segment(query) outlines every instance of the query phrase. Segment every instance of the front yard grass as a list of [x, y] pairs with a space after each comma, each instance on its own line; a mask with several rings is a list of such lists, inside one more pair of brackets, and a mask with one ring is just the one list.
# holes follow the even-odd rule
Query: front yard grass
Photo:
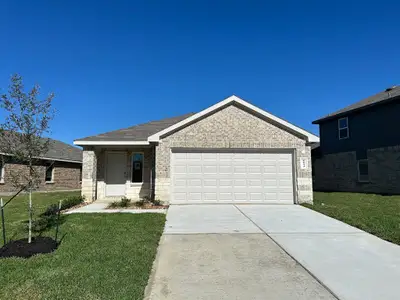
[[[64, 216], [59, 236], [65, 235], [59, 248], [54, 253], [43, 255], [38, 255], [28, 259], [10, 258], [0, 260], [0, 299], [142, 299], [165, 221], [165, 214], [72, 214]], [[27, 218], [26, 195], [12, 201], [6, 208], [7, 227], [8, 237], [19, 238], [26, 237], [26, 231], [24, 222]], [[50, 193], [48, 194], [36, 194], [33, 199], [35, 207], [35, 215], [40, 214], [49, 204], [57, 203], [59, 199], [74, 194], [68, 193]], [[43, 234], [54, 238], [54, 229], [48, 231]]]
[[339, 192], [330, 193], [322, 192], [314, 192], [314, 205], [304, 204], [304, 206], [324, 214], [342, 221], [386, 240], [400, 245], [400, 196], [384, 196], [372, 194], [349, 193]]

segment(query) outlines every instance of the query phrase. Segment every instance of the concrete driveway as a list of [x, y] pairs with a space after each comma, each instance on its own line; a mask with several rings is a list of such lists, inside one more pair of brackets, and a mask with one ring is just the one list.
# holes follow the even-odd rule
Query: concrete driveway
[[161, 240], [155, 267], [147, 292], [147, 299], [336, 299], [335, 296], [340, 299], [398, 299], [398, 283], [400, 279], [400, 247], [382, 240], [355, 228], [338, 221], [297, 205], [190, 205], [173, 206], [169, 209], [164, 234]]

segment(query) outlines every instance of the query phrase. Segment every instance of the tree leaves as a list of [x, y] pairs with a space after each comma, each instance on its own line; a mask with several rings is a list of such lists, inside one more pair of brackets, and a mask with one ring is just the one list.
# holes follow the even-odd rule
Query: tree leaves
[[11, 78], [11, 82], [7, 93], [0, 96], [0, 106], [4, 111], [6, 116], [3, 124], [0, 125], [0, 152], [23, 164], [30, 166], [29, 171], [29, 175], [30, 179], [20, 171], [14, 170], [12, 177], [16, 187], [20, 187], [23, 181], [26, 185], [29, 181], [38, 183], [40, 175], [34, 166], [37, 162], [38, 158], [46, 154], [49, 148], [50, 140], [43, 135], [49, 134], [49, 125], [54, 116], [54, 111], [52, 108], [52, 102], [55, 94], [51, 93], [43, 99], [39, 99], [40, 89], [39, 85], [35, 85], [28, 92], [24, 92], [24, 84], [21, 76], [15, 73]]

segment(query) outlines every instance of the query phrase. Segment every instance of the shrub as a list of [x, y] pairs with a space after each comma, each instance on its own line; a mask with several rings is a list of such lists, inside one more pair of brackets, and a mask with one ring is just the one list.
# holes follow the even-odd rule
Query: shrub
[[131, 202], [131, 199], [124, 197], [123, 197], [120, 202], [120, 206], [123, 207], [128, 207]]
[[159, 200], [153, 200], [152, 203], [154, 206], [161, 206], [162, 204], [163, 203]]
[[[64, 210], [72, 207], [82, 203], [84, 200], [85, 199], [81, 196], [70, 196], [63, 200], [62, 201], [61, 206], [61, 210]], [[50, 204], [52, 205], [48, 206], [46, 210], [43, 214], [45, 216], [50, 216], [58, 213], [59, 204]]]
[[72, 196], [68, 197], [64, 200], [62, 201], [61, 208], [62, 210], [67, 209], [69, 208], [77, 205], [83, 203], [84, 199], [83, 197], [79, 195], [80, 196]]
[[141, 200], [140, 200], [136, 202], [135, 203], [136, 206], [138, 207], [142, 207], [145, 205], [146, 201], [143, 199]]
[[108, 205], [108, 208], [116, 208], [120, 206], [120, 202], [116, 201], [113, 202]]

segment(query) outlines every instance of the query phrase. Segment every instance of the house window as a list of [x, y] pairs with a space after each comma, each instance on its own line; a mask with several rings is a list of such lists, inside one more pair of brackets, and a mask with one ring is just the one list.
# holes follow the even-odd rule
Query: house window
[[143, 153], [133, 153], [132, 158], [132, 167], [131, 178], [131, 182], [136, 183], [142, 183], [143, 181]]
[[361, 182], [368, 182], [369, 180], [369, 173], [368, 160], [366, 159], [362, 159], [364, 160], [358, 160], [358, 181]]
[[54, 163], [51, 163], [46, 166], [45, 178], [45, 182], [53, 182], [54, 178]]
[[349, 135], [348, 118], [347, 117], [343, 118], [340, 118], [338, 121], [338, 127], [339, 135], [339, 139], [346, 139], [350, 136]]

